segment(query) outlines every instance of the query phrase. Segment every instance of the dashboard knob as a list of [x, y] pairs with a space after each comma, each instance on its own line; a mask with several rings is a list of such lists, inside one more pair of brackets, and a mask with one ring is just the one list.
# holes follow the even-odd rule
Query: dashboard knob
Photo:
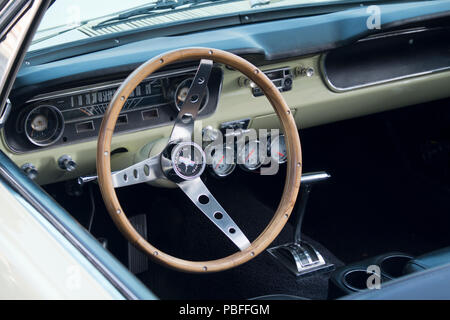
[[68, 155], [64, 155], [60, 157], [58, 161], [58, 166], [62, 169], [66, 171], [71, 172], [75, 170], [77, 166], [76, 162]]
[[37, 177], [38, 173], [38, 171], [34, 165], [30, 163], [25, 163], [21, 168], [29, 178], [33, 180], [34, 179]]
[[207, 142], [211, 142], [216, 140], [218, 139], [220, 134], [219, 130], [216, 129], [211, 126], [208, 126], [203, 129], [203, 140]]
[[309, 77], [310, 77], [314, 76], [315, 72], [314, 68], [312, 67], [304, 67], [300, 66], [295, 68], [294, 72], [296, 76]]
[[311, 77], [313, 76], [315, 72], [313, 68], [309, 67], [305, 68], [303, 68], [301, 72], [301, 74], [302, 76]]

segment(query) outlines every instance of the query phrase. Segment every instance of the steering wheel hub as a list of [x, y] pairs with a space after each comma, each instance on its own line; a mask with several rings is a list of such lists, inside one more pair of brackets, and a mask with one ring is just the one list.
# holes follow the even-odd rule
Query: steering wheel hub
[[206, 157], [204, 152], [201, 147], [197, 144], [193, 142], [181, 142], [175, 146], [172, 150], [171, 158], [172, 160], [172, 166], [173, 170], [177, 176], [183, 180], [191, 180], [195, 179], [200, 176], [204, 172], [206, 164]]

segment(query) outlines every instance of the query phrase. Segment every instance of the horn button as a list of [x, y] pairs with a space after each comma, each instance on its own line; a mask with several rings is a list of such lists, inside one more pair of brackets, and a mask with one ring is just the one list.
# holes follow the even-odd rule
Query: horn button
[[206, 164], [206, 159], [205, 154], [201, 147], [197, 144], [193, 142], [182, 142], [177, 144], [172, 148], [171, 155], [171, 167], [167, 175], [169, 179], [170, 178], [176, 178], [174, 180], [191, 180], [195, 179], [200, 176], [204, 172]]

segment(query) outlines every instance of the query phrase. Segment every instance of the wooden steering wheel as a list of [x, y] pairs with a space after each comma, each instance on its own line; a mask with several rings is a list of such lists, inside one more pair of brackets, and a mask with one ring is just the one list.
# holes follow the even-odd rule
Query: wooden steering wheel
[[[115, 224], [130, 242], [157, 262], [180, 271], [195, 273], [202, 273], [223, 271], [240, 265], [255, 257], [268, 247], [281, 231], [288, 220], [296, 200], [300, 184], [302, 163], [300, 141], [295, 121], [291, 112], [279, 91], [263, 72], [246, 60], [231, 53], [216, 49], [204, 48], [186, 48], [162, 54], [148, 61], [131, 73], [115, 93], [104, 116], [98, 137], [97, 156], [98, 181], [105, 204]], [[195, 120], [205, 93], [213, 62], [225, 64], [239, 71], [259, 86], [273, 107], [280, 120], [285, 136], [287, 155], [287, 173], [282, 198], [272, 219], [260, 235], [251, 244], [244, 234], [209, 191], [200, 178], [205, 166], [204, 152], [201, 147], [191, 141]], [[241, 251], [217, 260], [203, 261], [191, 261], [178, 258], [165, 253], [153, 246], [134, 229], [124, 212], [116, 195], [115, 188], [133, 184], [146, 182], [162, 178], [169, 179], [175, 182], [191, 200]], [[117, 119], [128, 97], [139, 83], [159, 69], [169, 64], [189, 60], [201, 60], [192, 84], [185, 100], [177, 117], [166, 150], [155, 156], [151, 157], [122, 170], [112, 173], [110, 164], [111, 142]], [[189, 170], [182, 169], [190, 166], [180, 166], [178, 161], [187, 149], [193, 152], [192, 162]]]

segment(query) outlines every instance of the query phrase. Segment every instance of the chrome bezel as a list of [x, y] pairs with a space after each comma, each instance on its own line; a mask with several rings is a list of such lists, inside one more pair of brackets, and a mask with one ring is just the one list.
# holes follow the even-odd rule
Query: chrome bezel
[[[254, 172], [262, 166], [264, 162], [264, 159], [261, 159], [258, 154], [258, 164], [257, 164], [253, 167], [248, 167], [246, 164], [245, 158], [242, 158], [242, 156], [243, 152], [245, 157], [245, 151], [246, 147], [250, 142], [251, 141], [247, 141], [240, 150], [239, 150], [237, 155], [238, 159], [240, 159], [242, 163], [239, 163], [239, 166], [246, 171]], [[254, 143], [258, 144], [258, 152], [260, 151], [259, 149], [261, 144], [259, 140], [253, 140], [252, 143]]]
[[[49, 146], [55, 143], [60, 139], [64, 132], [65, 124], [63, 116], [59, 109], [52, 105], [38, 105], [32, 109], [28, 112], [24, 122], [23, 127], [25, 134], [28, 140], [33, 144], [40, 147], [44, 147]], [[48, 108], [54, 112], [57, 118], [59, 118], [59, 124], [56, 128], [56, 130], [49, 139], [46, 140], [46, 141], [50, 140], [50, 142], [39, 142], [34, 140], [29, 134], [27, 130], [27, 125], [29, 118], [34, 111], [41, 108]]]
[[[322, 76], [323, 81], [330, 90], [337, 93], [342, 93], [374, 86], [386, 84], [397, 81], [406, 80], [417, 77], [429, 75], [433, 75], [440, 72], [444, 72], [450, 70], [450, 66], [427, 70], [420, 72], [413, 73], [395, 77], [387, 78], [382, 80], [374, 81], [357, 85], [345, 87], [339, 87], [333, 84], [327, 73], [325, 65], [325, 61], [327, 57], [328, 51], [320, 56], [319, 61], [319, 66]], [[363, 42], [381, 38], [385, 38], [407, 34], [414, 34], [430, 30], [426, 28], [417, 28], [398, 32], [391, 32], [387, 34], [375, 35], [359, 40], [358, 42]]]
[[[228, 165], [230, 166], [229, 170], [227, 170], [225, 174], [221, 174], [217, 172], [213, 164], [208, 164], [208, 169], [211, 174], [215, 177], [219, 178], [223, 178], [228, 176], [232, 173], [233, 173], [236, 167], [236, 163], [235, 162], [231, 164]], [[233, 148], [232, 148], [228, 146], [224, 146], [223, 150], [227, 149], [231, 151], [229, 152], [233, 152], [234, 151]]]
[[[282, 161], [280, 161], [279, 157], [278, 159], [274, 158], [272, 151], [273, 149], [273, 145], [274, 141], [272, 137], [271, 136], [270, 149], [270, 153], [271, 157], [273, 160], [278, 162], [279, 164], [283, 164], [287, 162], [287, 155], [286, 155], [284, 160]], [[275, 138], [281, 139], [279, 138], [282, 137], [284, 141], [285, 139], [285, 138], [284, 134], [281, 134], [274, 137]]]

